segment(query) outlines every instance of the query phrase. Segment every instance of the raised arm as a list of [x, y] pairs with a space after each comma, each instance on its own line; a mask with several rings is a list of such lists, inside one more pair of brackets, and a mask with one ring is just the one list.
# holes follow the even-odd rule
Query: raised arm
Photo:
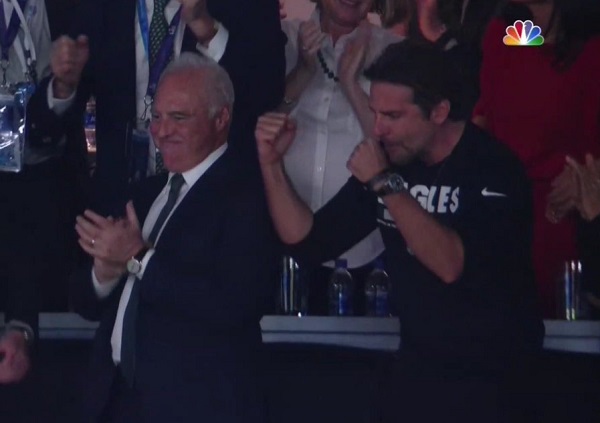
[[313, 221], [313, 214], [306, 204], [302, 201], [294, 190], [285, 172], [283, 161], [283, 156], [293, 141], [296, 130], [295, 122], [285, 114], [272, 112], [259, 117], [255, 133], [261, 169], [263, 177], [269, 210], [278, 234], [282, 241], [287, 244], [295, 244], [304, 239], [311, 229]]
[[371, 28], [369, 24], [361, 24], [358, 29], [358, 33], [356, 37], [348, 41], [338, 63], [338, 73], [340, 81], [340, 87], [358, 119], [365, 136], [370, 136], [373, 130], [374, 116], [368, 105], [368, 95], [359, 84], [358, 80], [364, 66], [371, 38]]

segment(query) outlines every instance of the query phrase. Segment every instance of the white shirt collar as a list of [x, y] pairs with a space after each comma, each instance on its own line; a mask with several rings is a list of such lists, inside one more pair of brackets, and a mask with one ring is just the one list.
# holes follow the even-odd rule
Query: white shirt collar
[[[209, 154], [204, 160], [194, 167], [189, 170], [181, 173], [183, 177], [187, 186], [192, 187], [196, 182], [224, 153], [228, 147], [228, 143], [225, 143]], [[169, 181], [174, 173], [170, 171], [169, 176]]]

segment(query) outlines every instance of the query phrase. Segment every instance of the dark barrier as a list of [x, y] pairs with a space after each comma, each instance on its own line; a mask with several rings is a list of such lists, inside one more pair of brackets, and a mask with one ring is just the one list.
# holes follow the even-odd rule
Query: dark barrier
[[[266, 345], [269, 360], [268, 381], [271, 423], [368, 423], [372, 412], [375, 390], [380, 373], [391, 358], [391, 353], [327, 346], [274, 343]], [[37, 366], [27, 383], [17, 387], [0, 387], [0, 423], [74, 423], [80, 392], [86, 382], [85, 375], [90, 342], [81, 340], [42, 340], [39, 344]], [[600, 357], [593, 355], [545, 352], [529, 379], [514, 387], [521, 408], [530, 418], [531, 422], [555, 423], [562, 422], [596, 422], [600, 413]]]

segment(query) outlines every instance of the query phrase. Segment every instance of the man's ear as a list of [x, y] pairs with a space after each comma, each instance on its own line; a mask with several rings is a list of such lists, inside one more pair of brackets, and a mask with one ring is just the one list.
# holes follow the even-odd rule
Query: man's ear
[[431, 112], [430, 116], [430, 120], [434, 123], [439, 125], [445, 122], [447, 119], [451, 109], [451, 105], [448, 100], [444, 99], [434, 106]]
[[216, 115], [215, 118], [215, 124], [218, 131], [220, 132], [227, 129], [229, 126], [231, 119], [231, 113], [229, 109], [229, 108], [224, 106], [221, 109]]

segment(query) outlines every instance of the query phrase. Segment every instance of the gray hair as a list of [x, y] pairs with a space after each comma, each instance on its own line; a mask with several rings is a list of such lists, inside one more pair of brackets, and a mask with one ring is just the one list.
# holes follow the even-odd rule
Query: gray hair
[[198, 94], [205, 98], [208, 106], [209, 117], [213, 118], [223, 107], [227, 107], [231, 113], [232, 111], [235, 98], [233, 84], [226, 70], [215, 61], [209, 58], [190, 52], [183, 52], [179, 57], [175, 59], [166, 67], [161, 76], [161, 81], [166, 75], [177, 73], [188, 70], [202, 70], [205, 74], [205, 91]]

